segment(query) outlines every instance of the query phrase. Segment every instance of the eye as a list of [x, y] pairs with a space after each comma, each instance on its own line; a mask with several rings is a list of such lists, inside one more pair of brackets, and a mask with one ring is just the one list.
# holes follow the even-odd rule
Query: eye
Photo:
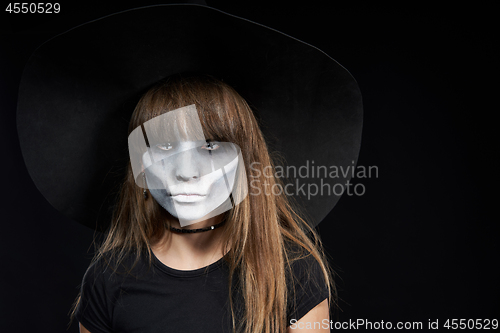
[[156, 147], [161, 150], [167, 151], [173, 148], [173, 146], [169, 143], [165, 144], [157, 144]]
[[213, 151], [219, 148], [220, 146], [215, 142], [211, 141], [207, 141], [206, 145], [202, 146], [201, 148], [209, 151]]

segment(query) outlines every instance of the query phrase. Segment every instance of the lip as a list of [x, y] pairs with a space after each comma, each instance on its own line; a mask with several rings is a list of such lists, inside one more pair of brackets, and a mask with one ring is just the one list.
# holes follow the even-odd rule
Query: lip
[[197, 202], [203, 200], [205, 197], [205, 195], [198, 194], [194, 193], [179, 193], [177, 194], [170, 194], [170, 195], [173, 199], [174, 200], [178, 202], [187, 202], [185, 203], [192, 202]]

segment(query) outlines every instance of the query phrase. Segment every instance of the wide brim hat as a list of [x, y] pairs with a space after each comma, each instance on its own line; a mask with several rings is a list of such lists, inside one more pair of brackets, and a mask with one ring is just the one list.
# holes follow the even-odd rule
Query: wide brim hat
[[[359, 88], [354, 78], [343, 66], [317, 48], [273, 29], [202, 5], [180, 4], [149, 6], [121, 12], [81, 25], [51, 39], [37, 49], [27, 63], [20, 84], [17, 119], [20, 144], [27, 168], [38, 189], [53, 206], [67, 216], [89, 227], [104, 230], [110, 221], [112, 208], [124, 176], [129, 157], [127, 147], [128, 123], [133, 110], [141, 95], [156, 82], [175, 73], [192, 72], [209, 74], [229, 84], [245, 98], [254, 111], [271, 150], [284, 158], [278, 161], [279, 170], [302, 170], [301, 174], [288, 173], [289, 182], [293, 184], [293, 197], [314, 227], [334, 208], [340, 196], [339, 186], [344, 186], [351, 176], [351, 172], [330, 173], [333, 169], [348, 170], [356, 165], [361, 141], [362, 117], [362, 101]], [[320, 166], [328, 168], [329, 177], [310, 175]], [[315, 192], [313, 183], [318, 190], [322, 186], [324, 193]], [[326, 193], [326, 185], [337, 190]]]

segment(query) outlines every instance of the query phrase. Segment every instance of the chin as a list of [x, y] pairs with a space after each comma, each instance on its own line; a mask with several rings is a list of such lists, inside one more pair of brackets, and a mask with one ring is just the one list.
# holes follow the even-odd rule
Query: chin
[[207, 219], [212, 216], [211, 211], [205, 212], [207, 211], [199, 212], [193, 212], [194, 209], [188, 210], [190, 209], [182, 209], [187, 211], [172, 210], [168, 209], [167, 211], [173, 216], [177, 218], [179, 222], [182, 227], [193, 224], [201, 222]]
[[231, 209], [233, 205], [228, 197], [224, 202], [221, 197], [216, 200], [211, 200], [208, 202], [194, 204], [190, 203], [186, 204], [176, 204], [171, 200], [166, 200], [159, 204], [168, 212], [168, 213], [179, 220], [181, 227], [183, 227], [204, 221], [208, 219], [221, 214]]
[[197, 215], [191, 215], [187, 216], [185, 215], [177, 216], [181, 225], [181, 226], [185, 226], [201, 222], [207, 219], [207, 218], [204, 217], [208, 214], [205, 214], [201, 216]]

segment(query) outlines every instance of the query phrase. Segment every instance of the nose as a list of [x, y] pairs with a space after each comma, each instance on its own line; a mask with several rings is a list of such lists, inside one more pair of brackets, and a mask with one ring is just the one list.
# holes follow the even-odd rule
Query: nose
[[177, 155], [175, 161], [175, 176], [178, 181], [188, 182], [189, 181], [195, 181], [199, 180], [200, 176], [200, 171], [197, 160], [196, 155], [196, 149], [189, 149], [178, 154]]

